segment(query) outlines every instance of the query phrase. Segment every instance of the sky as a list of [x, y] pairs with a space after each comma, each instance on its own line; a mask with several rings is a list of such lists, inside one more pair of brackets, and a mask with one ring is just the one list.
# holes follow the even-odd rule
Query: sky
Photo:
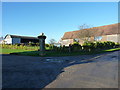
[[119, 2], [119, 0], [2, 0], [2, 2]]
[[4, 36], [7, 34], [19, 35], [28, 36], [32, 36], [37, 37], [39, 34], [43, 32], [47, 37], [46, 42], [49, 42], [50, 39], [54, 39], [57, 41], [59, 41], [62, 36], [63, 36], [65, 32], [71, 31], [78, 30], [80, 25], [85, 24], [95, 27], [100, 26], [107, 25], [111, 24], [118, 23], [118, 3], [116, 2], [3, 2], [2, 5], [2, 36]]

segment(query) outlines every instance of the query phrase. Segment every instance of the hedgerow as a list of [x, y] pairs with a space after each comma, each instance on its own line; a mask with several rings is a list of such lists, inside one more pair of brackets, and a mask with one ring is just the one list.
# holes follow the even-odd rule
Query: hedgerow
[[[116, 48], [120, 47], [120, 44], [119, 43], [115, 43], [110, 41], [105, 41], [107, 42], [87, 42], [83, 43], [83, 45], [78, 44], [80, 43], [75, 43], [71, 44], [68, 46], [63, 45], [63, 46], [58, 47], [53, 45], [47, 44], [45, 44], [45, 46], [47, 49], [48, 50], [56, 51], [61, 52], [78, 52], [82, 51], [86, 52], [90, 51], [88, 52], [93, 51], [104, 50], [105, 49]], [[30, 45], [20, 44], [13, 44], [15, 45], [9, 44], [0, 44], [1, 49], [2, 48], [17, 49], [32, 50], [38, 50], [39, 49], [39, 45], [38, 47], [39, 44], [35, 45], [35, 43], [32, 47], [32, 43], [30, 47]]]

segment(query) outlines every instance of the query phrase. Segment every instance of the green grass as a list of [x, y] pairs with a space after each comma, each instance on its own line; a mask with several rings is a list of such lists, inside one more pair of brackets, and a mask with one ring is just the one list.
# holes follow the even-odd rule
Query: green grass
[[[90, 55], [103, 53], [115, 51], [120, 50], [120, 48], [113, 48], [115, 49], [110, 49], [98, 51], [88, 52], [82, 52], [84, 51], [78, 52], [70, 52], [72, 53], [64, 52], [58, 52], [50, 51], [46, 51], [46, 53], [45, 57], [52, 56], [58, 56], [56, 57], [63, 56], [70, 56], [83, 55]], [[1, 49], [0, 47], [0, 53], [5, 54], [16, 53], [20, 55], [33, 56], [39, 56], [39, 51], [29, 50], [15, 49]]]
[[108, 52], [120, 50], [120, 48], [115, 48], [113, 49], [103, 50]]
[[2, 48], [4, 49], [0, 48], [0, 52], [1, 54], [5, 54], [16, 53], [29, 51], [33, 51], [32, 50], [28, 50], [18, 49], [6, 49]]

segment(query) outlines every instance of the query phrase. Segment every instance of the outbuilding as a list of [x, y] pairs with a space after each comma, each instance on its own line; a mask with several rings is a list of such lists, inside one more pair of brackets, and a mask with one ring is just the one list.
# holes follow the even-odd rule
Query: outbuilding
[[4, 43], [7, 44], [17, 44], [24, 43], [25, 44], [30, 42], [37, 43], [39, 42], [39, 39], [36, 37], [25, 36], [13, 35], [7, 34], [4, 39]]

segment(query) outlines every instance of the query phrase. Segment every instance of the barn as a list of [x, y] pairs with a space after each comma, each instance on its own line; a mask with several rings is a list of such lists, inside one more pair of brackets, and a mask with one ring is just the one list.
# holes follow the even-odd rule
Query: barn
[[[117, 24], [105, 25], [106, 26], [93, 27], [96, 28], [98, 31], [98, 33], [96, 33], [96, 37], [91, 37], [90, 40], [105, 41], [111, 41], [116, 43], [120, 43], [120, 31], [118, 25], [119, 27], [119, 23], [115, 23]], [[80, 34], [82, 30], [77, 30], [75, 31], [65, 32], [63, 36], [60, 41], [61, 45], [69, 46], [67, 45], [72, 44], [73, 44], [73, 42], [77, 41], [81, 44], [82, 44], [85, 42], [83, 41], [82, 40], [78, 35], [79, 32]], [[104, 33], [100, 34], [101, 30], [103, 32]], [[86, 30], [90, 30], [92, 29], [88, 29]]]
[[37, 43], [39, 42], [39, 39], [36, 37], [22, 36], [17, 35], [13, 35], [7, 34], [4, 39], [4, 43], [7, 44], [17, 44], [24, 43], [25, 44], [30, 42]]

